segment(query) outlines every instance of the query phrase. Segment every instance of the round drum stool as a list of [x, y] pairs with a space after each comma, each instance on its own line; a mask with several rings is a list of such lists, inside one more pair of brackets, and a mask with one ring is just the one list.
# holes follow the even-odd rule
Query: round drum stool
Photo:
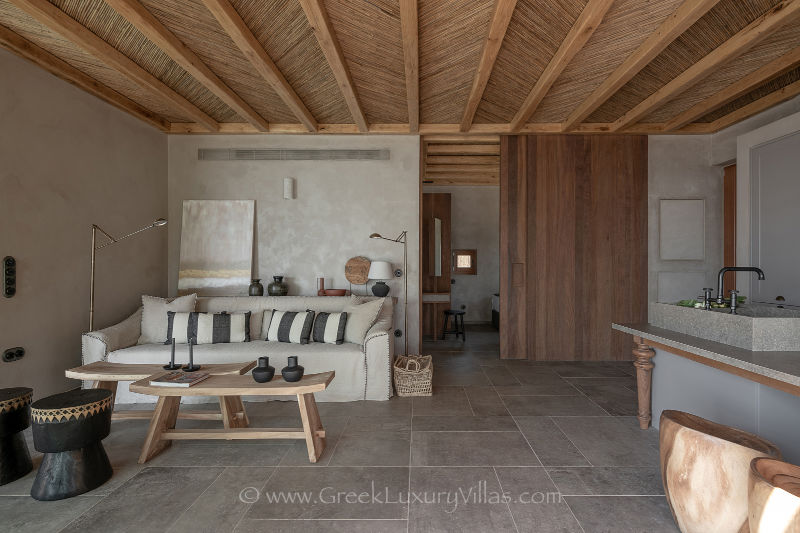
[[33, 467], [30, 455], [22, 433], [30, 424], [32, 389], [21, 387], [0, 389], [0, 485], [4, 485], [14, 481], [28, 474]]
[[800, 467], [771, 458], [755, 458], [750, 465], [749, 488], [749, 525], [751, 533], [800, 533]]
[[659, 432], [661, 473], [667, 500], [680, 531], [684, 533], [736, 533], [747, 531], [748, 513], [748, 477], [751, 459], [762, 456], [782, 457], [775, 445], [755, 435], [727, 426], [715, 423], [685, 412], [666, 410], [661, 415]]
[[31, 490], [31, 496], [38, 500], [59, 500], [85, 493], [102, 485], [112, 476], [112, 468], [101, 442], [110, 432], [111, 416], [113, 408], [113, 393], [108, 389], [87, 389], [70, 391], [41, 399], [33, 403], [31, 412], [34, 444], [36, 450], [45, 454]]

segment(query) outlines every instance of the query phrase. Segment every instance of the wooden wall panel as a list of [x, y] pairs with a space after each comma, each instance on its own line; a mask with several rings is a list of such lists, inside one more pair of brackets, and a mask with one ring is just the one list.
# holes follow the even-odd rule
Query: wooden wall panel
[[[503, 137], [501, 154], [501, 357], [506, 358], [526, 358], [534, 360], [595, 360], [628, 359], [630, 352], [627, 339], [611, 330], [611, 322], [633, 322], [646, 320], [647, 296], [647, 142], [646, 136], [622, 136], [541, 135]], [[509, 279], [515, 263], [525, 267], [523, 286], [513, 286]]]
[[[735, 164], [724, 167], [723, 188], [723, 203], [724, 249], [723, 253], [724, 257], [723, 261], [725, 266], [736, 266], [736, 208], [737, 204], [736, 191], [737, 186], [736, 175], [737, 168]], [[727, 290], [736, 289], [736, 272], [727, 272], [724, 276], [724, 285]]]
[[[423, 193], [422, 224], [422, 287], [423, 293], [450, 293], [451, 275], [451, 193]], [[435, 265], [434, 218], [439, 218], [441, 222], [441, 276], [434, 276]]]

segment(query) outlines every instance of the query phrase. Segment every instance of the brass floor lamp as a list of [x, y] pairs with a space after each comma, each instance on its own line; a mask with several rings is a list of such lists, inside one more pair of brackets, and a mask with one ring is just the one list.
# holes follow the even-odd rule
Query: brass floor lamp
[[393, 239], [387, 238], [378, 233], [372, 233], [370, 236], [371, 239], [380, 239], [403, 244], [403, 269], [402, 274], [404, 281], [404, 321], [403, 334], [405, 342], [405, 350], [403, 355], [408, 355], [408, 333], [407, 329], [408, 301], [407, 254], [407, 232], [405, 229], [397, 238]]
[[[98, 226], [92, 223], [92, 241], [91, 264], [90, 289], [89, 331], [93, 331], [94, 300], [95, 290], [95, 264], [96, 252], [99, 250], [128, 238], [132, 236], [152, 228], [167, 225], [167, 219], [159, 218], [149, 225], [119, 238], [114, 237]], [[97, 247], [97, 233], [98, 231], [107, 237], [110, 241]]]

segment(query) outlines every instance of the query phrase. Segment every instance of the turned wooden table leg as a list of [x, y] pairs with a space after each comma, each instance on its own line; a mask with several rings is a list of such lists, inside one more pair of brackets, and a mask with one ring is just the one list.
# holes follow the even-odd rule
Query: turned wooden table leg
[[651, 417], [651, 399], [652, 369], [655, 367], [651, 360], [655, 354], [654, 350], [644, 342], [642, 338], [634, 336], [634, 348], [632, 352], [634, 357], [633, 365], [636, 367], [638, 396], [638, 418], [641, 429], [646, 429], [650, 427]]

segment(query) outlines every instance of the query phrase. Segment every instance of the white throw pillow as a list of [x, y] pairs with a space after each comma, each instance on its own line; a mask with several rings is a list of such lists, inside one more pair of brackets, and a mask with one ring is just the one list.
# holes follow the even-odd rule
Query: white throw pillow
[[141, 333], [137, 344], [163, 344], [167, 334], [168, 316], [167, 311], [182, 312], [194, 312], [197, 298], [197, 294], [189, 294], [189, 295], [178, 297], [174, 299], [167, 299], [143, 295], [142, 300], [143, 310], [141, 324]]
[[347, 314], [347, 321], [344, 336], [344, 342], [353, 343], [363, 345], [367, 333], [377, 320], [384, 303], [384, 299], [379, 299], [359, 304], [354, 297], [349, 306], [344, 310]]

